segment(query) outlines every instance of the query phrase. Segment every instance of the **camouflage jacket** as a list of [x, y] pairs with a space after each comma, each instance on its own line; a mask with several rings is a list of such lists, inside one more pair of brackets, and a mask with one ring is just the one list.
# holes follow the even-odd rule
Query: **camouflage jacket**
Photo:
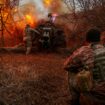
[[64, 66], [65, 69], [71, 68], [77, 66], [78, 66], [79, 62], [78, 64], [78, 60], [81, 61], [81, 62], [83, 65], [88, 67], [90, 71], [91, 69], [93, 74], [93, 79], [97, 81], [100, 81], [105, 80], [105, 69], [104, 71], [105, 67], [105, 49], [103, 45], [99, 44], [94, 44], [94, 46], [93, 48], [91, 44], [90, 44], [86, 46], [84, 46], [80, 48], [75, 51], [74, 52], [69, 58], [65, 61]]

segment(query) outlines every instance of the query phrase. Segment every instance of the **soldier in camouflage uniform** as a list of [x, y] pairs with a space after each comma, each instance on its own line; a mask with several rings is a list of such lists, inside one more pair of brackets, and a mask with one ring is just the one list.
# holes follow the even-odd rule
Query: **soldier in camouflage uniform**
[[[69, 72], [75, 73], [78, 72], [77, 70], [84, 65], [84, 66], [88, 67], [91, 71], [93, 75], [94, 87], [93, 85], [94, 89], [90, 91], [94, 91], [97, 90], [98, 85], [99, 85], [105, 88], [105, 47], [101, 44], [100, 43], [100, 34], [101, 34], [99, 30], [95, 29], [92, 29], [88, 31], [86, 35], [86, 43], [87, 41], [86, 45], [83, 46], [75, 51], [74, 52], [66, 61], [64, 64], [64, 69], [65, 69]], [[77, 89], [76, 84], [73, 78], [70, 78], [73, 76], [70, 76], [69, 79], [69, 83], [72, 100], [71, 98], [71, 105], [80, 105], [79, 99], [80, 97], [80, 91]], [[79, 65], [80, 61], [82, 65], [82, 66]], [[101, 93], [105, 93], [105, 89], [104, 88], [104, 92]], [[98, 92], [94, 92], [92, 93], [96, 93]], [[102, 85], [99, 84], [103, 83], [102, 84]], [[104, 103], [105, 101], [105, 99], [104, 101], [103, 99]], [[93, 92], [88, 92], [91, 93]], [[102, 105], [105, 105], [105, 103], [104, 104]], [[105, 94], [104, 95], [105, 97]]]
[[38, 34], [40, 33], [38, 31], [31, 28], [30, 25], [27, 24], [24, 31], [25, 35], [23, 39], [25, 42], [26, 40], [26, 55], [30, 53], [31, 52], [32, 44], [32, 32], [34, 32]]

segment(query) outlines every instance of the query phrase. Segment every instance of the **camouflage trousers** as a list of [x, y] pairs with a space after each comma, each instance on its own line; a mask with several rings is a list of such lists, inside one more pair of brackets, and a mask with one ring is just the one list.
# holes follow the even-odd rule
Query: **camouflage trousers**
[[27, 40], [26, 45], [26, 54], [29, 54], [31, 52], [32, 46], [32, 41], [31, 40]]
[[75, 74], [68, 72], [68, 81], [69, 87], [71, 98], [71, 105], [80, 105], [80, 94], [79, 90], [76, 85], [77, 85], [76, 82], [75, 78]]
[[31, 40], [27, 40], [26, 43], [26, 47], [32, 47], [32, 41]]
[[80, 105], [80, 99], [81, 93], [83, 95], [88, 99], [94, 103], [97, 103], [99, 105], [105, 105], [105, 82], [99, 82], [95, 84], [94, 85], [94, 86], [91, 91], [82, 93], [80, 92], [76, 85], [75, 77], [74, 74], [70, 73], [68, 73], [68, 79], [70, 92], [71, 96], [71, 100], [72, 104], [70, 105]]
[[96, 103], [100, 105], [105, 105], [105, 82], [104, 81], [102, 82], [97, 82], [97, 84], [95, 84], [93, 88], [90, 92], [86, 93], [84, 93], [90, 100], [95, 102]]

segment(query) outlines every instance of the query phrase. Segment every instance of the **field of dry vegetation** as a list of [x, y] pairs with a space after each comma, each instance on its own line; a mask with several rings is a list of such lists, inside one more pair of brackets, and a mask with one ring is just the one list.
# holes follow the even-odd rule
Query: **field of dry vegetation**
[[27, 56], [22, 54], [15, 54], [11, 53], [9, 54], [0, 54], [0, 101], [1, 101], [0, 105], [2, 105], [2, 101], [6, 103], [8, 105], [69, 105], [69, 99], [70, 99], [67, 81], [67, 72], [63, 70], [63, 64], [65, 60], [65, 57], [61, 55], [52, 53], [46, 54], [48, 53], [40, 54], [36, 53]]

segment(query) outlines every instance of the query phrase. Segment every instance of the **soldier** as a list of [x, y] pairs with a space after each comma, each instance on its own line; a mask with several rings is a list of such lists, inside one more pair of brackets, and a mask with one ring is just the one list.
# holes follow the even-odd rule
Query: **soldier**
[[30, 32], [34, 32], [38, 34], [40, 33], [38, 31], [31, 28], [29, 24], [27, 24], [24, 31], [25, 35], [23, 39], [25, 42], [26, 40], [26, 55], [30, 53], [31, 52], [32, 44], [32, 34], [31, 36], [32, 33]]
[[[80, 97], [81, 92], [78, 88], [78, 86], [75, 80], [75, 74], [75, 73], [79, 72], [79, 68], [85, 66], [89, 68], [88, 70], [92, 73], [93, 81], [94, 84], [93, 85], [92, 90], [89, 91], [89, 94], [91, 94], [93, 98], [91, 99], [93, 100], [100, 94], [99, 99], [98, 98], [96, 99], [99, 100], [100, 98], [101, 102], [102, 100], [104, 104], [100, 104], [103, 105], [105, 105], [105, 102], [104, 98], [105, 96], [105, 89], [104, 91], [105, 87], [105, 48], [100, 42], [100, 36], [101, 34], [99, 30], [95, 29], [92, 29], [88, 31], [86, 37], [86, 43], [87, 41], [86, 45], [83, 46], [75, 51], [67, 60], [64, 65], [64, 67], [69, 73], [73, 73], [74, 75], [73, 79], [72, 77], [71, 79], [72, 76], [70, 74], [69, 82], [71, 83], [69, 83], [71, 95], [72, 96], [71, 105], [80, 105], [79, 99]], [[81, 62], [82, 65], [78, 65], [81, 64], [78, 62]], [[95, 93], [97, 96], [95, 97], [94, 98]], [[100, 92], [102, 93], [97, 93]]]

